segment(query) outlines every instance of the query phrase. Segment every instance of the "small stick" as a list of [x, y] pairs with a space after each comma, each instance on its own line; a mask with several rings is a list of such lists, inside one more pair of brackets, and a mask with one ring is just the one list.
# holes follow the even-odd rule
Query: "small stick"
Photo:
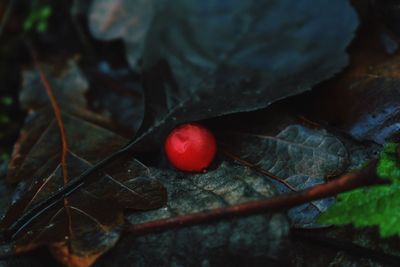
[[191, 214], [181, 215], [165, 219], [156, 220], [143, 223], [126, 226], [126, 230], [136, 233], [138, 235], [162, 231], [175, 228], [200, 224], [209, 223], [219, 220], [223, 220], [235, 217], [239, 217], [265, 213], [268, 212], [287, 209], [316, 200], [337, 195], [339, 193], [349, 191], [356, 188], [387, 183], [388, 182], [376, 176], [376, 159], [365, 168], [359, 171], [346, 174], [330, 182], [313, 187], [306, 190], [285, 194], [270, 198], [248, 202]]

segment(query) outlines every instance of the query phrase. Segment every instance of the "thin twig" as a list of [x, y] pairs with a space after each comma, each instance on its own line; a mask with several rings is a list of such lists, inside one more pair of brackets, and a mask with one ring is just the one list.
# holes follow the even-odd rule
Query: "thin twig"
[[137, 235], [167, 230], [174, 228], [194, 225], [214, 222], [214, 221], [227, 219], [240, 216], [246, 216], [268, 212], [287, 209], [306, 203], [327, 197], [331, 197], [343, 192], [349, 191], [356, 188], [386, 183], [386, 181], [376, 176], [376, 162], [374, 159], [366, 168], [359, 171], [346, 174], [333, 181], [310, 188], [305, 190], [277, 196], [267, 199], [254, 201], [201, 212], [183, 215], [165, 219], [156, 220], [140, 224], [130, 225], [126, 226], [126, 230], [136, 233]]
[[[138, 234], [149, 232], [164, 230], [181, 226], [186, 226], [196, 224], [207, 223], [236, 216], [245, 216], [253, 214], [262, 213], [279, 209], [286, 209], [312, 201], [328, 197], [357, 188], [367, 186], [386, 183], [387, 182], [376, 176], [376, 160], [373, 160], [365, 169], [344, 175], [332, 181], [306, 190], [274, 197], [269, 199], [250, 202], [198, 213], [183, 215], [167, 219], [163, 219], [135, 225], [128, 226], [126, 230], [133, 231]], [[28, 226], [45, 212], [55, 206], [61, 200], [66, 197], [85, 184], [87, 178], [111, 162], [123, 155], [129, 152], [136, 139], [134, 139], [123, 148], [114, 153], [83, 173], [78, 177], [69, 182], [67, 185], [47, 199], [37, 204], [31, 209], [22, 215], [7, 231], [6, 236], [12, 236], [16, 231], [20, 231]]]

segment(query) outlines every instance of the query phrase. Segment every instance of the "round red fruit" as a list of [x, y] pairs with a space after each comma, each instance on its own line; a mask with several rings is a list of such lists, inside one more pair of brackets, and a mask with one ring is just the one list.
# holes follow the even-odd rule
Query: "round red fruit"
[[199, 172], [205, 170], [213, 160], [216, 153], [216, 140], [212, 132], [200, 124], [196, 123], [189, 123], [178, 126], [170, 133], [166, 139], [165, 144], [165, 152], [171, 164], [176, 168], [183, 171], [194, 172]]

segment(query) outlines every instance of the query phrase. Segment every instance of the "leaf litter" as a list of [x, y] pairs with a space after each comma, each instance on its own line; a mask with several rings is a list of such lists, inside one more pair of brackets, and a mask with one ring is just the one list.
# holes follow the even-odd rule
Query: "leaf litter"
[[[49, 211], [39, 218], [26, 230], [14, 233], [12, 250], [19, 253], [43, 245], [49, 245], [55, 256], [61, 261], [70, 266], [88, 266], [99, 256], [114, 246], [118, 239], [124, 222], [123, 210], [127, 208], [141, 210], [159, 207], [165, 203], [166, 195], [163, 186], [149, 176], [148, 168], [135, 159], [125, 159], [107, 169], [102, 173], [98, 173], [96, 182], [65, 198], [63, 205]], [[28, 115], [26, 127], [22, 131], [14, 153], [8, 175], [13, 182], [19, 182], [18, 194], [14, 196], [10, 207], [2, 221], [2, 228], [8, 228], [16, 223], [19, 216], [30, 209], [36, 203], [48, 197], [64, 185], [63, 165], [60, 161], [62, 149], [58, 125], [50, 115], [51, 111], [42, 105], [40, 109], [33, 107]], [[123, 145], [127, 140], [105, 128], [79, 117], [79, 113], [67, 113], [79, 109], [84, 109], [84, 98], [80, 101], [71, 103], [79, 105], [60, 111], [66, 139], [70, 141], [66, 153], [68, 178], [77, 176], [110, 153]], [[83, 93], [86, 89], [87, 83], [81, 82], [78, 88], [74, 82], [69, 83], [69, 79], [77, 80], [85, 78], [77, 76], [77, 71], [73, 69], [56, 76], [48, 75], [64, 86], [56, 87], [62, 91], [57, 94], [59, 102], [68, 103], [63, 100], [69, 94], [75, 95], [76, 91]], [[26, 74], [27, 91], [22, 90], [22, 99], [27, 99], [26, 104], [33, 100], [28, 97], [33, 88], [35, 71]], [[85, 109], [82, 113], [86, 116], [91, 112]], [[64, 75], [72, 72], [76, 75]], [[37, 86], [35, 90], [43, 90]], [[70, 62], [70, 66], [77, 67]], [[38, 97], [34, 100], [43, 100]]]
[[[154, 21], [146, 21], [144, 26], [139, 24], [135, 25], [141, 33], [136, 35], [132, 34], [134, 41], [139, 43], [145, 40], [147, 46], [140, 44], [137, 50], [137, 44], [132, 45], [126, 42], [128, 48], [127, 51], [128, 57], [132, 65], [137, 69], [137, 60], [142, 57], [144, 61], [145, 95], [146, 107], [145, 120], [139, 133], [139, 137], [134, 146], [134, 150], [155, 150], [160, 145], [160, 141], [166, 132], [177, 124], [187, 121], [196, 120], [218, 116], [225, 114], [251, 110], [265, 107], [278, 100], [303, 91], [308, 89], [315, 84], [331, 76], [345, 65], [347, 61], [344, 49], [352, 37], [357, 21], [353, 10], [348, 6], [346, 1], [340, 1], [332, 5], [339, 9], [343, 8], [344, 12], [338, 12], [349, 20], [346, 20], [337, 15], [336, 19], [346, 25], [346, 29], [340, 33], [341, 37], [334, 40], [339, 42], [333, 43], [328, 47], [334, 48], [338, 55], [334, 56], [328, 51], [319, 51], [321, 57], [328, 56], [333, 61], [317, 59], [317, 61], [331, 66], [322, 67], [323, 72], [310, 74], [310, 80], [306, 81], [297, 78], [298, 76], [289, 71], [302, 71], [303, 66], [295, 66], [291, 69], [286, 65], [281, 68], [290, 72], [280, 71], [288, 76], [293, 76], [294, 78], [284, 83], [275, 82], [266, 75], [266, 80], [258, 79], [260, 77], [254, 77], [251, 70], [247, 71], [246, 60], [242, 65], [246, 67], [237, 69], [235, 64], [246, 58], [240, 53], [234, 54], [240, 50], [233, 50], [232, 55], [229, 55], [228, 60], [219, 62], [218, 58], [213, 55], [208, 58], [198, 51], [209, 51], [209, 44], [206, 40], [216, 40], [207, 36], [201, 41], [186, 35], [186, 32], [182, 31], [183, 35], [176, 34], [156, 26], [164, 21], [155, 15]], [[229, 247], [225, 256], [234, 259], [241, 260], [231, 256], [238, 251], [244, 251], [246, 254], [250, 248], [254, 250], [254, 254], [250, 253], [249, 256], [262, 254], [259, 249], [267, 249], [268, 253], [264, 254], [267, 259], [276, 253], [265, 241], [260, 242], [260, 248], [252, 248], [258, 243], [253, 241], [258, 236], [263, 232], [269, 232], [264, 238], [268, 239], [271, 233], [273, 243], [278, 247], [282, 236], [286, 235], [285, 230], [285, 221], [283, 216], [278, 214], [267, 215], [263, 216], [257, 216], [253, 217], [256, 222], [252, 222], [251, 218], [238, 220], [233, 223], [223, 222], [206, 226], [198, 226], [175, 230], [172, 230], [162, 234], [153, 234], [149, 236], [134, 238], [134, 234], [125, 236], [122, 240], [123, 247], [117, 244], [117, 248], [111, 252], [111, 255], [130, 254], [127, 258], [136, 262], [144, 263], [149, 262], [154, 263], [158, 260], [157, 256], [159, 252], [167, 254], [167, 258], [161, 260], [161, 265], [169, 263], [164, 260], [176, 263], [191, 263], [191, 260], [198, 262], [203, 259], [205, 264], [219, 263], [216, 255], [212, 255], [215, 251], [222, 252], [216, 248]], [[159, 218], [164, 218], [178, 214], [183, 214], [210, 208], [220, 205], [227, 205], [236, 203], [235, 201], [241, 202], [256, 197], [265, 197], [273, 195], [272, 182], [281, 192], [288, 189], [284, 187], [280, 188], [281, 183], [266, 179], [265, 175], [261, 175], [257, 180], [257, 186], [249, 186], [244, 190], [239, 186], [231, 192], [227, 192], [217, 187], [213, 187], [215, 180], [223, 174], [229, 176], [235, 176], [229, 173], [229, 168], [241, 174], [243, 168], [246, 178], [242, 178], [248, 183], [247, 179], [252, 180], [256, 172], [245, 167], [226, 161], [221, 162], [210, 173], [213, 177], [210, 178], [211, 189], [205, 186], [200, 175], [179, 174], [174, 171], [151, 168], [149, 175], [149, 170], [137, 161], [131, 159], [129, 165], [110, 167], [110, 170], [103, 170], [107, 174], [115, 169], [137, 170], [132, 179], [134, 180], [138, 190], [142, 189], [147, 185], [151, 188], [157, 187], [157, 189], [162, 190], [160, 185], [151, 184], [148, 177], [152, 176], [163, 182], [168, 191], [170, 198], [175, 194], [178, 196], [169, 201], [175, 210], [176, 214], [172, 214], [172, 209], [168, 206], [159, 210], [148, 212], [134, 213], [127, 218], [134, 223], [144, 223], [149, 220], [155, 220]], [[289, 124], [289, 126], [274, 134], [279, 138], [284, 139], [288, 137], [284, 134], [290, 133], [295, 130], [300, 134], [294, 135], [296, 140], [301, 139], [302, 134], [312, 136], [317, 139], [319, 138], [328, 139], [319, 143], [331, 144], [334, 148], [329, 153], [325, 153], [326, 158], [333, 159], [332, 165], [323, 164], [327, 162], [300, 162], [299, 165], [307, 166], [310, 169], [304, 168], [299, 170], [306, 172], [308, 171], [312, 173], [305, 175], [294, 173], [298, 169], [289, 170], [289, 177], [286, 182], [296, 188], [300, 188], [317, 184], [324, 181], [324, 176], [335, 174], [346, 169], [344, 163], [346, 156], [341, 152], [344, 144], [338, 145], [341, 141], [335, 140], [334, 136], [321, 129], [313, 129], [296, 124]], [[30, 129], [25, 130], [26, 133], [37, 133], [24, 136], [21, 134], [20, 148], [21, 153], [15, 153], [22, 155], [19, 160], [14, 160], [15, 170], [18, 174], [20, 167], [36, 167], [40, 166], [39, 170], [32, 168], [32, 172], [40, 175], [46, 171], [47, 164], [56, 170], [52, 173], [54, 177], [62, 178], [61, 172], [59, 166], [55, 165], [54, 158], [58, 152], [54, 149], [49, 148], [52, 154], [48, 158], [50, 159], [42, 167], [38, 161], [46, 157], [44, 152], [30, 144], [41, 141], [41, 132], [50, 132], [52, 136], [56, 136], [57, 130], [54, 124], [50, 123], [52, 117], [47, 115], [48, 111], [43, 113], [36, 109], [35, 112], [29, 114], [26, 126], [33, 128], [34, 132]], [[71, 130], [74, 140], [79, 140], [80, 137], [85, 135], [86, 131], [93, 133], [100, 129], [105, 136], [105, 139], [110, 138], [115, 141], [115, 150], [117, 146], [121, 147], [127, 140], [115, 134], [108, 129], [112, 124], [102, 117], [87, 111], [84, 106], [74, 110], [75, 111], [67, 110], [62, 113], [65, 124], [74, 125]], [[197, 10], [191, 6], [192, 2], [185, 3], [182, 1], [176, 4], [179, 8], [173, 11], [173, 8], [163, 6], [143, 7], [150, 10], [149, 17], [153, 19], [151, 14], [160, 14], [156, 12], [170, 12], [177, 18], [182, 17], [179, 13], [183, 10], [194, 12], [195, 16], [188, 16], [188, 18], [184, 18], [187, 27], [194, 29], [198, 31], [197, 25], [201, 24], [201, 15], [198, 21], [196, 16], [201, 14], [201, 7]], [[181, 51], [186, 51], [184, 55], [189, 55], [193, 58], [187, 58], [183, 57], [174, 51], [166, 53], [172, 44], [178, 44], [174, 41], [177, 37], [196, 42], [198, 42], [200, 50], [193, 50], [193, 47], [184, 47]], [[23, 194], [29, 191], [30, 185], [27, 178], [32, 173], [26, 172], [21, 174], [16, 175], [9, 175], [9, 181], [16, 183], [18, 181], [22, 197], [18, 193], [15, 199], [18, 202], [23, 201]], [[80, 151], [79, 153], [68, 153], [68, 160], [76, 164], [76, 171], [83, 170], [93, 166], [97, 159], [101, 159], [100, 155], [88, 155], [94, 157], [85, 162], [82, 157], [78, 157], [74, 154], [84, 154]], [[99, 196], [107, 195], [103, 188], [95, 187], [95, 184], [91, 183], [67, 198], [79, 198], [82, 191], [88, 190], [93, 190], [95, 198]], [[266, 91], [275, 92], [271, 88], [264, 86], [272, 81], [275, 88], [289, 88], [299, 84], [297, 92], [281, 90], [282, 95], [265, 95]], [[205, 228], [210, 229], [211, 233], [217, 233], [229, 231], [232, 235], [232, 240], [227, 237], [227, 234], [223, 234], [220, 239], [212, 240], [212, 234], [208, 241], [205, 237]], [[118, 187], [114, 181], [110, 182], [110, 178], [117, 177], [123, 181], [127, 174], [104, 175], [99, 181], [103, 181], [111, 183], [110, 187]], [[195, 236], [198, 244], [205, 240], [204, 245], [199, 247], [199, 251], [194, 251], [187, 242], [187, 238]], [[161, 244], [154, 246], [154, 250], [148, 249], [160, 238], [175, 245], [169, 249], [165, 249]], [[217, 88], [222, 88], [229, 93], [225, 96], [220, 98], [215, 98], [213, 94], [207, 94]], [[233, 6], [231, 11], [236, 8], [239, 10], [247, 10], [253, 12], [254, 3], [246, 4], [241, 5], [239, 4]], [[128, 4], [123, 1], [113, 1], [120, 5], [111, 10], [103, 9], [103, 12], [111, 11], [116, 12], [121, 11], [121, 7]], [[257, 53], [251, 54], [251, 45], [244, 47], [243, 55], [248, 56], [249, 63], [253, 55], [257, 55]], [[207, 199], [211, 199], [210, 202], [193, 203], [193, 197], [198, 195]], [[305, 66], [313, 66], [312, 61], [313, 55], [305, 53]], [[299, 225], [303, 226], [309, 224], [311, 220], [307, 216], [298, 219]], [[113, 28], [114, 21], [100, 29], [99, 34], [99, 38], [103, 38], [101, 31], [106, 31]], [[117, 35], [113, 34], [106, 38], [124, 37], [129, 29], [125, 28]], [[138, 251], [127, 252], [128, 245], [133, 243], [138, 245]], [[38, 151], [33, 154], [39, 160], [36, 162], [29, 162], [30, 153], [34, 149]], [[104, 1], [93, 1], [91, 12], [95, 12], [97, 2], [103, 5], [108, 4]], [[294, 158], [298, 158], [301, 153], [306, 153], [300, 149], [293, 149]], [[117, 205], [123, 204], [122, 206], [132, 202], [123, 196]], [[279, 224], [283, 228], [279, 228], [271, 222], [271, 216], [275, 218], [279, 218]], [[242, 26], [255, 25], [259, 22], [250, 20], [250, 22], [242, 21]], [[160, 31], [168, 42], [159, 42], [157, 35]], [[113, 257], [108, 255], [104, 257], [105, 262], [113, 263]], [[194, 253], [193, 259], [184, 259], [185, 253]], [[75, 135], [75, 125], [81, 125], [78, 127], [85, 130]], [[138, 203], [134, 204], [134, 208], [147, 206], [137, 199]], [[244, 229], [255, 228], [254, 232], [243, 235]], [[188, 196], [187, 202], [179, 200], [181, 195], [185, 196], [186, 193]], [[242, 238], [247, 239], [243, 246], [236, 243]], [[248, 91], [249, 95], [246, 97], [247, 88], [258, 88], [261, 90]], [[109, 145], [104, 140], [100, 147], [107, 149]], [[63, 183], [59, 181], [52, 186], [58, 189]], [[187, 178], [194, 181], [194, 185], [187, 185]], [[258, 92], [256, 103], [247, 99], [256, 99], [254, 92]], [[152, 53], [157, 46], [162, 49], [157, 49], [161, 54]], [[290, 55], [290, 49], [282, 52], [283, 55]], [[237, 98], [229, 96], [235, 95], [238, 96], [237, 92], [245, 92]], [[258, 186], [272, 192], [257, 192], [261, 189]], [[116, 27], [128, 27], [130, 23], [123, 25], [127, 22], [122, 22], [121, 26]], [[130, 47], [135, 47], [135, 54], [131, 57], [130, 53], [133, 53]], [[258, 218], [260, 218], [260, 224], [265, 224], [264, 228], [257, 224]], [[76, 242], [73, 247], [79, 247], [83, 244]], [[223, 20], [217, 16], [215, 21], [219, 23]], [[210, 65], [196, 65], [207, 61]], [[319, 150], [314, 150], [318, 156], [322, 156]], [[176, 183], [178, 184], [176, 189], [170, 186]], [[310, 23], [311, 28], [319, 23]], [[43, 121], [40, 123], [32, 123], [29, 126], [29, 122]], [[151, 0], [144, 4], [152, 5]], [[303, 36], [306, 44], [308, 37]], [[243, 33], [244, 41], [248, 37]], [[65, 246], [57, 250], [62, 252]], [[245, 43], [239, 39], [238, 44]], [[323, 146], [323, 150], [329, 150], [327, 147]], [[103, 149], [109, 153], [113, 150]], [[98, 263], [99, 265], [103, 264], [101, 259]], [[170, 23], [176, 23], [175, 18]], [[259, 52], [264, 51], [255, 49], [254, 51]], [[195, 81], [188, 86], [189, 81]], [[262, 158], [265, 155], [255, 155]], [[174, 177], [172, 180], [168, 179], [169, 176]], [[224, 42], [222, 34], [222, 39], [217, 41]], [[205, 108], [204, 103], [210, 104]], [[239, 223], [243, 227], [236, 227]], [[275, 233], [270, 231], [279, 229]], [[88, 154], [95, 153], [89, 150]], [[223, 51], [226, 48], [221, 45]], [[226, 75], [231, 72], [234, 75]], [[119, 234], [119, 228], [115, 233]], [[86, 140], [85, 141], [91, 142], [94, 140]], [[278, 46], [282, 45], [277, 41]], [[253, 140], [247, 143], [256, 142]], [[56, 140], [51, 141], [56, 144]], [[236, 232], [236, 228], [241, 230]], [[210, 23], [216, 23], [211, 20]], [[260, 260], [266, 260], [261, 257]], [[339, 151], [338, 155], [334, 154]], [[264, 17], [260, 14], [260, 18]], [[117, 16], [113, 18], [121, 18]], [[222, 51], [217, 49], [214, 51]], [[320, 210], [324, 209], [320, 206]], [[114, 243], [113, 239], [110, 243]], [[229, 30], [227, 34], [229, 37]], [[158, 63], [162, 61], [165, 63]], [[160, 79], [153, 79], [157, 77]], [[255, 223], [254, 227], [251, 225]], [[144, 251], [142, 255], [140, 253]]]

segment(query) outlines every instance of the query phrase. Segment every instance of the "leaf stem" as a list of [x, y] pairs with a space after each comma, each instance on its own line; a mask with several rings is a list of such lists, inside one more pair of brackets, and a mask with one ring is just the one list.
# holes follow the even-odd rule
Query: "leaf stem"
[[49, 81], [39, 61], [36, 53], [32, 46], [28, 43], [29, 48], [32, 56], [33, 62], [39, 74], [40, 79], [43, 86], [50, 101], [53, 111], [57, 125], [59, 129], [61, 145], [62, 145], [61, 150], [61, 161], [62, 169], [64, 184], [68, 183], [67, 157], [68, 149], [68, 142], [67, 138], [64, 124], [61, 113], [61, 110], [54, 93]]
[[61, 201], [64, 200], [64, 205], [68, 206], [68, 201], [65, 201], [68, 196], [73, 192], [84, 185], [86, 178], [97, 171], [129, 150], [129, 147], [132, 142], [128, 143], [125, 147], [107, 157], [93, 167], [88, 169], [75, 179], [68, 181], [67, 161], [68, 145], [65, 129], [61, 114], [61, 111], [49, 82], [39, 62], [35, 51], [32, 45], [29, 41], [25, 41], [31, 53], [34, 64], [39, 74], [41, 81], [50, 101], [60, 133], [60, 138], [62, 146], [61, 158], [61, 162], [64, 181], [64, 187], [61, 188], [48, 198], [34, 205], [9, 227], [3, 234], [6, 239], [13, 240], [38, 217], [55, 206]]
[[[67, 156], [68, 154], [68, 141], [63, 120], [60, 107], [57, 100], [52, 87], [38, 59], [37, 54], [33, 46], [28, 43], [28, 46], [30, 50], [34, 65], [38, 72], [42, 84], [50, 101], [60, 135], [61, 147], [61, 164], [64, 186], [68, 184], [69, 175], [68, 174]], [[71, 214], [68, 198], [64, 196], [63, 200], [63, 204], [68, 218], [68, 226], [69, 236], [71, 239], [73, 233], [72, 229]], [[70, 252], [71, 250], [70, 245], [68, 248]], [[15, 233], [18, 234], [19, 230]]]

